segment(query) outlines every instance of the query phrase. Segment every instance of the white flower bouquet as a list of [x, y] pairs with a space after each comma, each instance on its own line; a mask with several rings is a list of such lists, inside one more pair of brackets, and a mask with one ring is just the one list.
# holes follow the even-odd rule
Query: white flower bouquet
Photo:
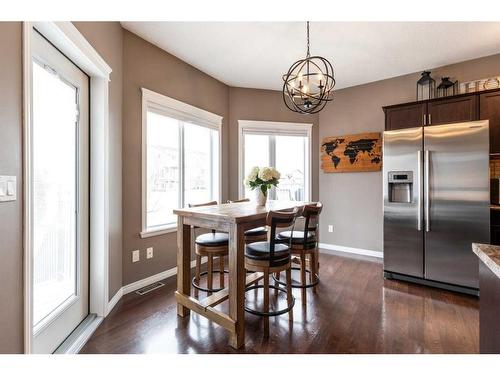
[[[250, 171], [248, 175], [245, 180], [245, 185], [253, 190], [257, 190], [259, 197], [262, 193], [264, 205], [267, 197], [267, 193], [270, 188], [279, 184], [279, 180], [281, 176], [279, 172], [275, 168], [271, 167], [260, 167], [254, 166]], [[262, 198], [256, 198], [262, 204]]]

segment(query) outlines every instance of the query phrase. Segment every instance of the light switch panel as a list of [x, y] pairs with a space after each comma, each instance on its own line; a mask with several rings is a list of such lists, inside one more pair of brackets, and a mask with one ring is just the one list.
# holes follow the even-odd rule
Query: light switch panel
[[16, 201], [17, 197], [17, 187], [16, 176], [0, 176], [0, 202]]

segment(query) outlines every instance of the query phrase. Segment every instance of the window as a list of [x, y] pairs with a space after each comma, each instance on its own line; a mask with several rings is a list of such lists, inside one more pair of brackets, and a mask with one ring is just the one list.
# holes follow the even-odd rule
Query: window
[[220, 199], [220, 128], [222, 117], [142, 88], [143, 98], [143, 194], [142, 237], [161, 234], [176, 229], [177, 219], [172, 210], [185, 206], [189, 203], [199, 203]]
[[249, 121], [239, 120], [239, 149], [240, 163], [239, 167], [240, 197], [251, 197], [252, 193], [242, 182], [253, 166], [271, 166], [276, 168], [281, 174], [280, 182], [277, 188], [270, 191], [270, 199], [301, 201], [310, 200], [311, 179], [310, 172], [310, 166], [311, 132], [312, 124], [281, 123], [277, 122]]

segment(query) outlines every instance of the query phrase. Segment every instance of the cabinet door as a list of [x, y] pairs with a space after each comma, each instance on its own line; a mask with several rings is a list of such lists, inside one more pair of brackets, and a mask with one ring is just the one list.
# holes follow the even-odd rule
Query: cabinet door
[[385, 130], [394, 130], [398, 129], [418, 127], [423, 125], [424, 117], [426, 113], [426, 103], [419, 103], [410, 105], [394, 107], [385, 109], [386, 119]]
[[463, 97], [450, 99], [443, 99], [438, 101], [428, 102], [428, 113], [429, 115], [427, 125], [435, 125], [471, 121], [478, 120], [477, 109], [477, 95], [472, 95]]
[[479, 98], [479, 115], [481, 120], [485, 119], [489, 120], [490, 138], [490, 153], [500, 153], [500, 92], [494, 92], [490, 93], [481, 94]]

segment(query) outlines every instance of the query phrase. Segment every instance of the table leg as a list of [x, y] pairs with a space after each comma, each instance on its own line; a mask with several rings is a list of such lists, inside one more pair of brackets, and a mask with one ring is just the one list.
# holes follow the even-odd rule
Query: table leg
[[[182, 216], [178, 216], [177, 237], [177, 292], [183, 295], [190, 296], [191, 283], [190, 276], [191, 240], [191, 229], [189, 225], [185, 225]], [[182, 317], [188, 316], [190, 310], [186, 307], [178, 303], [177, 306], [177, 314]]]
[[244, 345], [245, 337], [245, 313], [244, 309], [245, 299], [245, 288], [246, 274], [244, 264], [244, 251], [245, 243], [244, 231], [241, 225], [234, 223], [230, 225], [229, 236], [229, 314], [232, 320], [235, 321], [235, 332], [231, 334], [230, 340], [230, 344], [233, 348], [237, 349]]

